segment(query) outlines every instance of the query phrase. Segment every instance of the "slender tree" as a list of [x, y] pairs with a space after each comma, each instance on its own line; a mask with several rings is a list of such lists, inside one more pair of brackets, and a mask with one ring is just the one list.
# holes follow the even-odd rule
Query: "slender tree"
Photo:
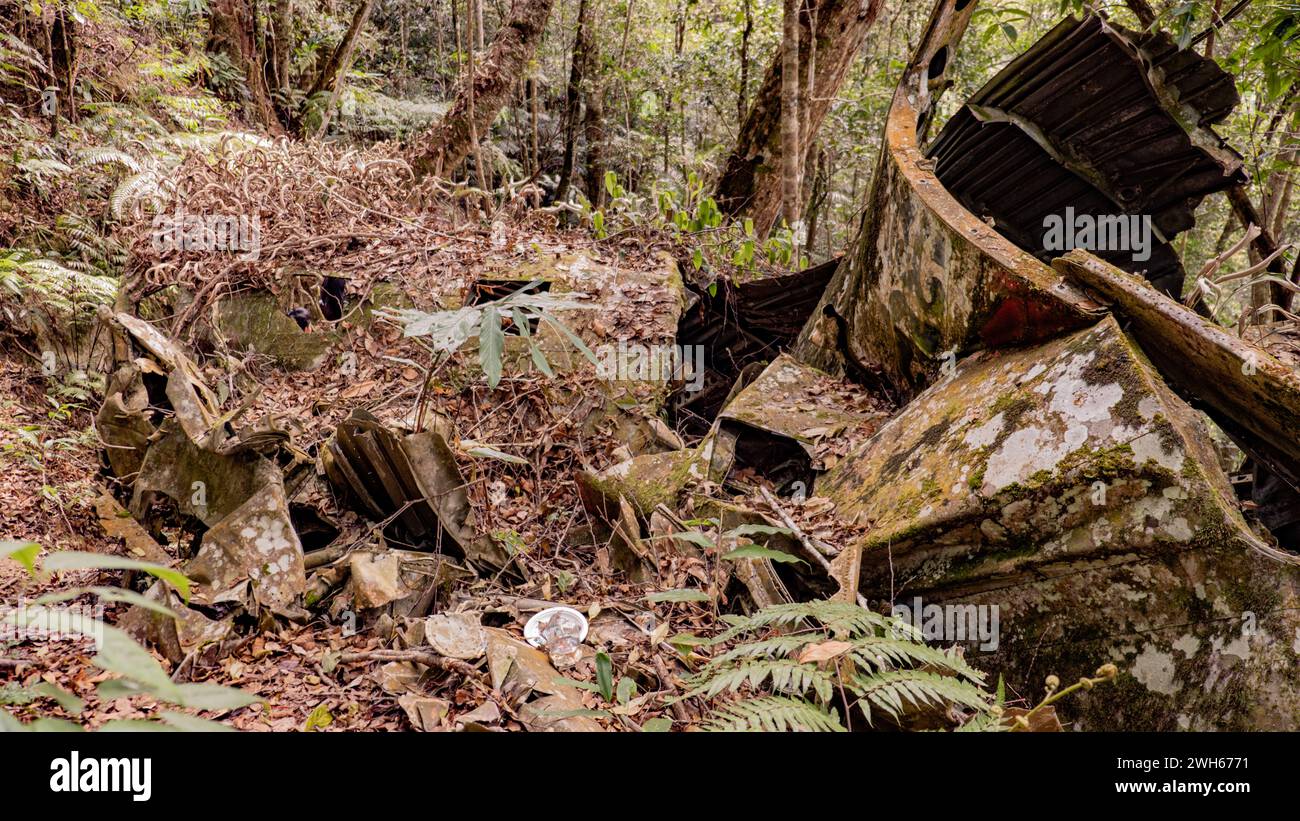
[[267, 128], [272, 134], [282, 134], [284, 129], [272, 103], [264, 68], [263, 42], [255, 36], [255, 9], [250, 0], [214, 0], [210, 5], [210, 27], [205, 49], [212, 53], [222, 54], [242, 73], [249, 96], [244, 102], [245, 116]]
[[564, 201], [567, 197], [573, 176], [578, 128], [581, 116], [581, 91], [586, 60], [588, 32], [588, 0], [579, 0], [574, 43], [571, 54], [571, 63], [566, 95], [565, 118], [565, 136], [562, 167], [555, 194], [557, 200]]
[[[479, 64], [474, 74], [460, 83], [455, 99], [446, 114], [421, 140], [422, 147], [412, 160], [418, 173], [442, 175], [457, 167], [470, 153], [474, 133], [485, 134], [509, 99], [514, 82], [531, 60], [555, 0], [514, 0], [507, 20], [496, 32], [486, 58]], [[470, 89], [472, 85], [474, 101], [473, 129], [470, 122]]]
[[359, 38], [374, 5], [374, 0], [363, 0], [357, 8], [347, 31], [319, 73], [307, 93], [309, 102], [318, 95], [327, 94], [326, 100], [315, 103], [320, 106], [320, 118], [312, 132], [317, 135], [323, 134], [327, 128], [344, 86], [343, 80], [350, 69], [354, 58]]
[[784, 0], [783, 15], [783, 35], [780, 47], [782, 71], [781, 94], [781, 196], [782, 216], [788, 226], [795, 227], [799, 220], [801, 155], [799, 108], [800, 77], [799, 18], [800, 0]]
[[603, 207], [606, 197], [604, 182], [605, 171], [604, 160], [604, 78], [599, 46], [600, 10], [598, 5], [593, 14], [586, 45], [585, 58], [586, 64], [584, 135], [586, 146], [586, 194], [595, 208]]
[[[715, 198], [723, 211], [733, 216], [750, 216], [761, 234], [766, 235], [782, 213], [781, 108], [784, 48], [769, 65], [762, 84], [754, 97], [734, 147], [727, 159], [715, 189]], [[884, 0], [807, 0], [816, 3], [817, 30], [815, 40], [806, 53], [816, 55], [816, 73], [805, 106], [798, 157], [806, 157], [842, 83], [870, 28], [879, 15]], [[812, 41], [812, 32], [804, 34]]]

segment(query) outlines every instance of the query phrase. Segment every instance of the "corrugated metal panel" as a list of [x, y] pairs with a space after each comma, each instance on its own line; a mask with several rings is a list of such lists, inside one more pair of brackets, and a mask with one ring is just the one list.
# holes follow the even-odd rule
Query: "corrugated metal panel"
[[1096, 16], [1066, 19], [990, 80], [949, 122], [928, 150], [937, 177], [969, 210], [991, 221], [1002, 234], [1046, 260], [1057, 254], [1043, 248], [1044, 219], [1072, 207], [1077, 215], [1150, 215], [1155, 232], [1150, 260], [1136, 262], [1129, 251], [1098, 250], [1098, 255], [1120, 267], [1143, 275], [1166, 292], [1179, 293], [1183, 277], [1182, 265], [1167, 243], [1194, 223], [1194, 210], [1203, 197], [1245, 178], [1240, 157], [1208, 128], [1231, 112], [1238, 99], [1233, 79], [1212, 62], [1190, 51], [1179, 51], [1166, 34], [1141, 35], [1125, 31]]

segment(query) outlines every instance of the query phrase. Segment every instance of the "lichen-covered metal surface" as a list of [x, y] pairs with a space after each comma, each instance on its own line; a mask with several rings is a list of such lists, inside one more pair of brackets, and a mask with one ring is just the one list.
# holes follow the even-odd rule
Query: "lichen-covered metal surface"
[[1064, 249], [1044, 249], [1044, 220], [1049, 215], [1063, 215], [1068, 206], [1085, 215], [1147, 215], [1153, 226], [1149, 259], [1135, 259], [1131, 248], [1106, 249], [1098, 253], [1128, 271], [1141, 272], [1165, 293], [1180, 294], [1184, 270], [1169, 241], [1194, 224], [1194, 210], [1204, 196], [1245, 180], [1242, 158], [1209, 127], [1228, 115], [1239, 100], [1233, 78], [1211, 61], [1190, 50], [1179, 50], [1166, 33], [1142, 34], [1126, 31], [1096, 13], [1080, 18], [1068, 17], [1008, 65], [966, 102], [927, 151], [940, 182], [970, 210], [992, 220], [1001, 233], [1046, 261]]
[[1064, 274], [1114, 303], [1114, 308], [1131, 323], [1131, 331], [1172, 386], [1204, 408], [1246, 450], [1300, 489], [1300, 373], [1265, 351], [1159, 293], [1139, 279], [1083, 251], [1074, 251], [1052, 263]]
[[[919, 594], [926, 602], [995, 605], [1001, 610], [1001, 640], [996, 653], [973, 660], [1023, 686], [1050, 673], [1078, 677], [1111, 660], [1121, 668], [1121, 693], [1082, 703], [1078, 716], [1088, 727], [1167, 729], [1179, 727], [1300, 727], [1300, 657], [1294, 651], [1300, 572], [1286, 555], [1267, 547], [1246, 528], [1198, 416], [1166, 387], [1136, 345], [1109, 316], [1093, 327], [1023, 351], [981, 354], [961, 362], [954, 375], [919, 396], [856, 452], [818, 479], [816, 493], [830, 498], [845, 521], [870, 528], [853, 549], [861, 549], [860, 593], [894, 603]], [[1243, 613], [1250, 613], [1254, 634], [1242, 636]]]
[[850, 406], [840, 391], [843, 382], [783, 354], [775, 359], [756, 379], [728, 403], [718, 417], [724, 426], [743, 426], [786, 438], [796, 443], [811, 456], [815, 456], [815, 444], [822, 439], [840, 434], [846, 430], [860, 428], [884, 414], [880, 410]]
[[944, 360], [981, 347], [1034, 342], [1083, 325], [1097, 317], [1096, 307], [1044, 263], [1017, 246], [970, 212], [938, 181], [918, 145], [917, 125], [930, 120], [937, 91], [976, 4], [944, 0], [938, 3], [919, 48], [894, 95], [886, 126], [885, 141], [861, 229], [800, 337], [794, 352], [799, 359], [831, 372], [878, 371], [905, 396], [914, 395], [935, 379]]

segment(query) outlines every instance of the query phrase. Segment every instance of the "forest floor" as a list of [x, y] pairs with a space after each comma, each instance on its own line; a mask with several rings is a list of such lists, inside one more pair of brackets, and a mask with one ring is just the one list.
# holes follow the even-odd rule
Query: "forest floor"
[[[662, 717], [689, 727], [701, 718], [703, 701], [675, 702], [683, 678], [701, 663], [696, 640], [725, 628], [718, 616], [744, 604], [746, 596], [717, 550], [661, 550], [636, 582], [614, 569], [617, 539], [580, 499], [579, 473], [597, 474], [641, 452], [670, 451], [684, 443], [660, 420], [671, 385], [654, 379], [610, 388], [564, 339], [548, 349], [557, 373], [544, 374], [515, 346], [507, 345], [502, 383], [489, 389], [472, 348], [441, 361], [425, 345], [370, 312], [376, 306], [438, 312], [470, 304], [481, 285], [540, 278], [596, 309], [564, 313], [565, 322], [589, 344], [673, 344], [686, 297], [672, 240], [651, 230], [599, 241], [515, 202], [481, 222], [435, 192], [402, 197], [402, 160], [381, 147], [362, 151], [283, 144], [226, 154], [226, 164], [190, 154], [176, 174], [190, 184], [187, 212], [260, 215], [262, 258], [232, 266], [228, 255], [169, 256], [153, 247], [150, 214], [124, 218], [118, 230], [130, 250], [137, 302], [195, 363], [239, 430], [273, 430], [318, 464], [339, 426], [355, 409], [365, 409], [394, 430], [408, 428], [420, 407], [448, 420], [476, 531], [506, 546], [511, 560], [493, 572], [456, 565], [455, 582], [439, 588], [428, 612], [476, 612], [491, 634], [483, 651], [443, 670], [419, 662], [424, 614], [408, 618], [413, 596], [367, 609], [345, 581], [353, 553], [389, 551], [394, 536], [341, 500], [318, 466], [289, 496], [333, 533], [308, 556], [337, 551], [309, 571], [309, 584], [328, 577], [323, 596], [289, 618], [239, 614], [221, 640], [176, 657], [152, 650], [173, 680], [234, 686], [261, 699], [257, 706], [201, 713], [241, 730], [459, 728], [466, 724], [507, 729], [556, 727], [635, 729]], [[18, 335], [0, 360], [0, 534], [43, 548], [37, 559], [66, 550], [128, 555], [96, 510], [106, 494], [130, 506], [129, 478], [112, 475], [94, 422], [100, 394], [57, 400], [63, 380], [45, 378], [35, 340]], [[115, 720], [151, 717], [170, 707], [147, 694], [103, 699], [95, 687], [111, 676], [94, 663], [94, 648], [70, 642], [22, 642], [7, 649], [0, 674], [25, 687], [45, 681], [85, 701], [75, 713], [90, 729]], [[547, 605], [568, 605], [587, 615], [592, 632], [580, 661], [561, 673], [519, 640], [528, 617]], [[143, 586], [122, 571], [67, 570], [31, 578], [17, 562], [0, 562], [0, 598], [27, 602], [94, 584]], [[311, 330], [282, 332], [285, 309], [317, 299], [322, 271], [347, 278], [346, 315], [334, 323], [313, 315]], [[195, 531], [181, 519], [165, 517], [148, 528], [175, 568], [189, 560]], [[714, 502], [739, 500], [733, 488], [691, 481], [678, 524], [654, 535], [671, 546], [681, 523]], [[636, 683], [612, 702], [600, 695], [595, 647], [609, 659], [615, 677]], [[836, 537], [827, 507], [790, 508], [816, 537], [832, 544]], [[41, 697], [23, 707], [31, 715], [74, 717], [57, 699]], [[878, 409], [877, 400], [843, 383], [837, 402]], [[148, 295], [179, 290], [191, 298], [158, 311]], [[102, 348], [84, 361], [105, 381], [113, 369]], [[131, 606], [108, 601], [103, 620], [119, 625]], [[322, 179], [333, 179], [330, 207], [312, 207]], [[222, 321], [222, 302], [230, 301], [248, 322]], [[544, 695], [557, 710], [525, 709], [530, 695]], [[536, 668], [521, 685], [522, 653]], [[97, 598], [83, 592], [70, 603], [94, 607]], [[559, 688], [544, 679], [562, 676], [578, 683]]]

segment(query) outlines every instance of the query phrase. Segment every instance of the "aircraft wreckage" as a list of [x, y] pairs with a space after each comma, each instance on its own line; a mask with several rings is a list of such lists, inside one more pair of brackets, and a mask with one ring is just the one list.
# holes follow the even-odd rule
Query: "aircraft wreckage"
[[[1000, 610], [1001, 640], [988, 656], [970, 645], [975, 663], [1030, 688], [1051, 671], [1078, 676], [1110, 661], [1121, 668], [1120, 691], [1083, 699], [1074, 718], [1089, 729], [1297, 728], [1300, 685], [1297, 547], [1247, 524], [1202, 412], [1255, 461], [1298, 489], [1300, 378], [1293, 368], [1179, 303], [1184, 271], [1169, 242], [1190, 226], [1199, 200], [1243, 181], [1242, 159], [1211, 130], [1238, 100], [1231, 78], [1209, 60], [1174, 46], [1166, 35], [1130, 33], [1099, 15], [1063, 21], [975, 93], [926, 147], [922, 142], [974, 3], [948, 0], [938, 3], [921, 44], [895, 93], [865, 224], [794, 348], [796, 358], [833, 373], [878, 375], [910, 401], [868, 441], [815, 480], [814, 492], [834, 500], [839, 516], [869, 528], [835, 565], [841, 592], [879, 602], [911, 600]], [[1046, 247], [1051, 216], [1078, 213], [1118, 227], [1149, 220], [1152, 242], [1144, 254]]]
[[[967, 637], [967, 658], [1027, 695], [1050, 673], [1069, 681], [1111, 662], [1120, 669], [1115, 688], [1081, 695], [1065, 716], [1087, 729], [1300, 729], [1300, 503], [1300, 376], [1290, 363], [1179, 303], [1185, 272], [1170, 243], [1193, 224], [1196, 204], [1245, 180], [1241, 158], [1211, 130], [1238, 101], [1232, 81], [1218, 66], [1160, 35], [1129, 32], [1098, 14], [1066, 19], [996, 75], [926, 140], [975, 2], [940, 0], [892, 98], [883, 147], [859, 234], [842, 260], [773, 281], [696, 283], [669, 262], [658, 278], [572, 260], [573, 275], [540, 276], [557, 290], [595, 286], [603, 296], [631, 288], [647, 341], [704, 346], [703, 389], [689, 396], [657, 391], [627, 428], [627, 460], [607, 469], [577, 471], [581, 501], [593, 520], [607, 524], [613, 567], [634, 581], [652, 575], [663, 550], [694, 551], [667, 535], [685, 529], [680, 502], [689, 487], [728, 485], [752, 471], [776, 489], [759, 491], [773, 514], [709, 497], [707, 510], [726, 529], [742, 524], [787, 525], [769, 545], [816, 560], [805, 567], [753, 558], [736, 561], [735, 576], [758, 606], [808, 595], [835, 595], [886, 611], [898, 604], [994, 611], [1000, 635]], [[147, 519], [151, 498], [168, 496], [209, 528], [194, 566], [199, 603], [233, 602], [290, 616], [335, 575], [350, 573], [357, 604], [423, 614], [444, 575], [473, 573], [442, 556], [495, 573], [509, 560], [502, 545], [476, 531], [450, 445], [455, 433], [434, 420], [397, 432], [361, 411], [341, 423], [317, 459], [284, 447], [252, 430], [236, 435], [184, 355], [138, 320], [122, 315], [112, 319], [146, 355], [119, 370], [98, 421], [116, 474], [136, 477], [131, 512]], [[323, 476], [341, 498], [412, 550], [352, 554], [341, 569], [303, 548], [303, 514], [286, 502], [299, 484]], [[818, 502], [856, 535], [836, 551], [792, 527], [783, 505]], [[1081, 230], [1145, 238], [1137, 255], [1103, 242], [1093, 254], [1043, 230], [1055, 216]], [[159, 642], [183, 654], [223, 629], [199, 612]], [[1226, 435], [1251, 462], [1255, 483], [1231, 477], [1215, 436]], [[903, 403], [891, 414], [842, 391], [851, 382]], [[168, 400], [175, 413], [158, 429], [140, 420], [140, 409]], [[591, 398], [548, 388], [548, 399], [598, 415]], [[224, 478], [196, 503], [191, 490], [198, 474]], [[589, 341], [597, 320], [572, 312], [573, 329]], [[698, 441], [690, 448], [657, 417], [662, 411]]]

